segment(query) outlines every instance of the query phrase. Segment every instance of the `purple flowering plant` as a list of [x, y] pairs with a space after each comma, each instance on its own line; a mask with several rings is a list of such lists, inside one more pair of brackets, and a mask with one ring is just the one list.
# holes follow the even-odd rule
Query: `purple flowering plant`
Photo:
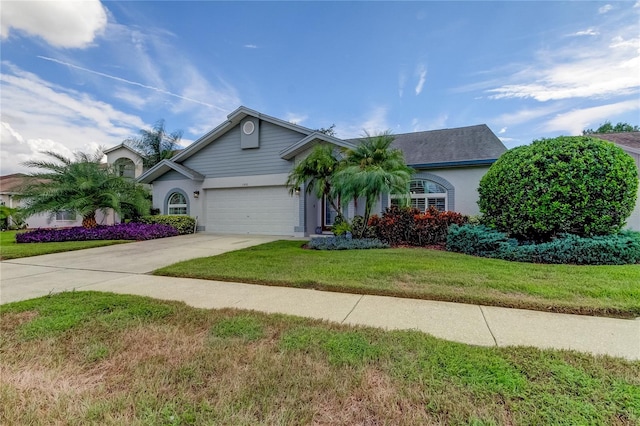
[[60, 229], [48, 229], [42, 228], [22, 233], [16, 235], [16, 243], [24, 243], [60, 242], [71, 241], [108, 240], [147, 240], [174, 236], [178, 236], [178, 231], [169, 225], [157, 224], [128, 223], [105, 226], [99, 226], [92, 228], [76, 227]]

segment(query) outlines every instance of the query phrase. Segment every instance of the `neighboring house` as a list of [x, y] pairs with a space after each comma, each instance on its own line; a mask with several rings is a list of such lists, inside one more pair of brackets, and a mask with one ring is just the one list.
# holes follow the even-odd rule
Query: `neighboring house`
[[[54, 214], [42, 213], [23, 218], [27, 228], [42, 228], [73, 227], [82, 225], [82, 217], [71, 211], [62, 211]], [[29, 182], [30, 178], [24, 174], [15, 174], [0, 176], [0, 204], [4, 205], [10, 208], [17, 208], [21, 206], [21, 202], [16, 198], [21, 192], [22, 188]], [[116, 219], [113, 213], [107, 215], [97, 212], [96, 219], [99, 224], [113, 224]]]
[[[303, 236], [312, 234], [331, 225], [335, 215], [326, 202], [306, 193], [303, 187], [291, 195], [284, 184], [295, 163], [304, 158], [317, 143], [331, 144], [338, 148], [354, 148], [358, 141], [340, 139], [254, 111], [245, 107], [241, 107], [229, 114], [227, 120], [170, 159], [162, 161], [139, 177], [138, 181], [153, 185], [153, 205], [164, 214], [184, 214], [198, 218], [198, 230], [220, 233], [259, 234]], [[472, 215], [479, 213], [477, 205], [479, 180], [506, 148], [486, 125], [395, 135], [394, 145], [404, 152], [406, 162], [417, 170], [411, 189], [413, 204], [422, 209], [432, 205], [443, 210], [453, 210]], [[347, 218], [363, 212], [364, 202], [350, 202], [345, 211]], [[394, 201], [384, 193], [375, 211], [381, 212]], [[109, 151], [129, 149], [121, 145]]]
[[113, 165], [120, 176], [131, 178], [138, 178], [143, 172], [143, 166], [142, 157], [139, 152], [138, 152], [124, 143], [122, 143], [114, 147], [105, 150], [104, 153], [107, 157], [107, 163]]
[[[623, 132], [621, 133], [608, 133], [588, 135], [594, 137], [612, 142], [622, 149], [634, 159], [640, 175], [640, 132]], [[640, 231], [640, 185], [638, 191], [638, 196], [635, 208], [627, 222], [628, 227], [636, 231]]]

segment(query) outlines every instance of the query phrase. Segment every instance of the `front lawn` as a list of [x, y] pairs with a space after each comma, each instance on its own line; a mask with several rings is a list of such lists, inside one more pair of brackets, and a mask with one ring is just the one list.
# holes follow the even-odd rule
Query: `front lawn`
[[178, 425], [199, 424], [315, 424], [586, 425], [637, 425], [640, 421], [640, 362], [561, 351], [526, 348], [485, 348], [444, 341], [416, 331], [386, 331], [369, 328], [344, 326], [300, 318], [243, 311], [194, 309], [178, 302], [163, 302], [141, 297], [87, 292], [71, 292], [0, 306], [0, 424], [154, 424]]
[[162, 275], [299, 287], [353, 293], [374, 294], [561, 312], [630, 318], [640, 316], [640, 265], [607, 266], [546, 265], [511, 262], [434, 250], [410, 248], [334, 251], [304, 250], [300, 241], [279, 241], [216, 256], [181, 262], [155, 271], [157, 275]]
[[116, 240], [84, 241], [61, 242], [43, 243], [31, 243], [17, 244], [15, 238], [17, 231], [2, 231], [0, 234], [0, 260], [5, 260], [69, 251], [110, 245], [131, 242], [131, 241]]

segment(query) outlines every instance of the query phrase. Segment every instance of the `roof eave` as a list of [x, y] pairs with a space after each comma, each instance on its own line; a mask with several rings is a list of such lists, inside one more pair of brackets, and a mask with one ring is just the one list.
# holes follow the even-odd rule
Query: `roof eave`
[[279, 153], [282, 159], [289, 160], [293, 158], [297, 155], [303, 152], [315, 143], [322, 142], [329, 143], [344, 148], [352, 149], [356, 147], [356, 145], [341, 139], [318, 132], [314, 132], [306, 137], [286, 148]]
[[469, 167], [477, 167], [490, 165], [497, 161], [497, 158], [487, 159], [465, 160], [460, 161], [440, 162], [428, 163], [409, 164], [407, 165], [415, 169], [423, 169], [446, 168]]
[[140, 183], [150, 184], [159, 177], [171, 170], [173, 170], [192, 180], [200, 182], [204, 180], [204, 176], [194, 171], [188, 170], [184, 167], [170, 160], [165, 159], [160, 162], [137, 178], [136, 181]]

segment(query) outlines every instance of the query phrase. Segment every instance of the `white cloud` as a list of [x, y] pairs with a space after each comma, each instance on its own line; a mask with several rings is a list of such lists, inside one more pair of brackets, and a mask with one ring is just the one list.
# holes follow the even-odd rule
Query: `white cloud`
[[135, 133], [146, 125], [139, 117], [122, 112], [107, 103], [96, 100], [86, 93], [64, 88], [46, 81], [7, 62], [2, 62], [3, 71], [0, 75], [0, 89], [2, 96], [2, 124], [0, 160], [0, 174], [7, 174], [26, 170], [19, 163], [32, 159], [43, 159], [40, 150], [52, 150], [68, 156], [76, 150], [91, 152], [101, 146], [113, 146]]
[[123, 78], [108, 74], [85, 68], [66, 62], [51, 58], [42, 56], [38, 56], [38, 58], [60, 64], [72, 68], [94, 74], [106, 78], [130, 85], [137, 86], [141, 88], [151, 90], [166, 95], [178, 98], [187, 101], [201, 104], [202, 105], [210, 107], [214, 107], [214, 105], [195, 99], [187, 97], [156, 87], [129, 80]]
[[406, 84], [407, 78], [405, 71], [401, 71], [398, 76], [398, 86], [399, 96], [401, 99], [404, 93], [404, 88]]
[[415, 88], [415, 92], [418, 96], [422, 91], [424, 87], [424, 85], [426, 81], [427, 70], [424, 64], [420, 64], [417, 68], [416, 70], [416, 74], [418, 77], [418, 82]]
[[581, 134], [583, 130], [608, 120], [620, 114], [640, 108], [640, 102], [637, 100], [630, 100], [588, 108], [572, 110], [566, 113], [559, 114], [552, 119], [546, 122], [544, 126], [546, 131], [556, 131], [567, 132], [573, 135], [577, 135]]
[[503, 129], [502, 127], [498, 133], [500, 134], [502, 134], [506, 133], [507, 129], [508, 129], [507, 127], [503, 127]]
[[565, 108], [565, 105], [561, 102], [557, 102], [552, 104], [536, 108], [523, 108], [514, 112], [502, 114], [494, 118], [487, 120], [491, 127], [507, 129], [511, 127], [516, 127], [521, 124], [526, 123], [530, 130], [537, 130], [538, 125], [530, 124], [537, 120], [557, 114]]
[[243, 47], [251, 49], [257, 49], [258, 47], [257, 45], [253, 44], [245, 44]]
[[606, 4], [598, 9], [598, 13], [601, 14], [605, 14], [613, 9], [613, 6], [610, 4]]
[[618, 35], [609, 39], [606, 45], [585, 44], [580, 46], [569, 46], [551, 51], [539, 52], [536, 63], [526, 67], [523, 71], [512, 76], [513, 83], [487, 90], [491, 99], [519, 98], [523, 99], [530, 98], [543, 102], [551, 100], [574, 98], [607, 97], [632, 93], [640, 90], [640, 74], [636, 71], [640, 65], [640, 37], [626, 38]]
[[375, 107], [357, 122], [353, 123], [340, 123], [336, 124], [336, 132], [344, 139], [363, 137], [366, 133], [373, 135], [388, 130], [390, 127], [387, 120], [387, 108], [382, 106]]
[[103, 32], [107, 24], [107, 12], [100, 2], [96, 0], [87, 0], [85, 1], [10, 1], [2, 2], [2, 12], [0, 16], [0, 37], [5, 40], [10, 34], [11, 29], [33, 36], [40, 37], [53, 46], [64, 48], [83, 48], [89, 46], [97, 36]]
[[300, 125], [300, 124], [308, 119], [308, 115], [296, 113], [289, 112], [285, 114], [285, 120], [291, 123]]
[[588, 28], [588, 29], [581, 31], [579, 31], [571, 35], [578, 36], [595, 36], [601, 34], [593, 28]]
[[123, 101], [134, 108], [139, 110], [143, 108], [148, 102], [148, 98], [138, 95], [136, 92], [124, 89], [125, 88], [119, 88], [114, 92], [113, 96]]

